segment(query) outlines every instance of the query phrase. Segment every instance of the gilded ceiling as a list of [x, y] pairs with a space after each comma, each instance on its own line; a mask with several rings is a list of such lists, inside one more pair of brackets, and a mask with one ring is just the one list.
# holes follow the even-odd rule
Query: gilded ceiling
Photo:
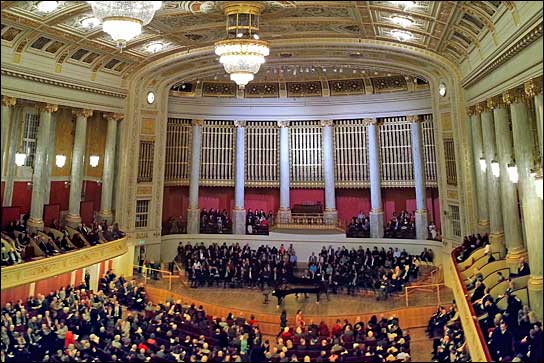
[[[109, 35], [101, 31], [101, 26], [87, 27], [82, 25], [83, 20], [92, 16], [90, 5], [81, 1], [61, 1], [59, 7], [51, 13], [41, 13], [37, 8], [36, 1], [2, 1], [1, 37], [3, 46], [13, 47], [17, 53], [36, 52], [55, 59], [58, 64], [69, 62], [89, 67], [94, 71], [100, 71], [123, 75], [158, 58], [177, 52], [209, 46], [225, 37], [224, 16], [217, 1], [164, 1], [163, 6], [140, 36], [129, 43], [121, 53]], [[494, 33], [494, 21], [503, 11], [515, 11], [514, 2], [498, 1], [416, 1], [416, 7], [403, 9], [392, 1], [266, 1], [266, 8], [261, 17], [260, 32], [261, 38], [271, 42], [271, 58], [280, 58], [285, 67], [296, 63], [298, 52], [287, 55], [274, 51], [274, 42], [289, 39], [346, 38], [373, 39], [394, 42], [401, 42], [392, 34], [393, 30], [410, 30], [414, 37], [404, 43], [434, 52], [460, 63], [473, 47], [479, 47], [479, 40], [489, 32]], [[412, 21], [409, 29], [403, 28], [391, 20], [397, 14]], [[154, 52], [147, 48], [156, 43], [162, 43], [162, 50]], [[346, 65], [346, 75], [351, 69]]]

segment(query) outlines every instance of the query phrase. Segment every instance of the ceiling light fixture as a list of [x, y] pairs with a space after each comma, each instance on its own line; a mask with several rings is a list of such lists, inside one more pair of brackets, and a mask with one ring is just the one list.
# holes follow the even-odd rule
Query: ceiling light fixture
[[404, 28], [406, 28], [412, 26], [414, 22], [412, 19], [405, 17], [396, 15], [391, 18], [392, 22]]
[[162, 5], [162, 1], [87, 1], [91, 6], [94, 16], [103, 22], [102, 28], [104, 32], [108, 33], [121, 49], [126, 46], [127, 42], [141, 34], [142, 27], [150, 23], [155, 13]]
[[95, 28], [96, 27], [100, 24], [100, 20], [97, 18], [93, 16], [89, 17], [87, 17], [82, 19], [80, 22], [81, 25], [86, 28], [91, 29]]
[[147, 45], [146, 50], [152, 53], [156, 53], [160, 51], [164, 48], [164, 44], [161, 42], [154, 42]]
[[416, 2], [414, 1], [391, 1], [392, 3], [396, 5], [403, 11], [404, 11], [417, 6]]
[[215, 43], [215, 53], [220, 57], [219, 61], [224, 67], [225, 71], [229, 74], [231, 79], [238, 85], [240, 89], [244, 89], [248, 82], [253, 80], [255, 74], [259, 72], [260, 67], [265, 61], [265, 57], [270, 54], [269, 46], [267, 42], [255, 38], [254, 36], [259, 30], [259, 20], [262, 10], [264, 10], [264, 5], [259, 3], [239, 2], [228, 2], [224, 7], [224, 12], [227, 17], [227, 39]]
[[39, 1], [36, 6], [40, 12], [49, 13], [55, 11], [59, 5], [59, 2], [57, 1]]
[[400, 30], [396, 29], [395, 29], [390, 32], [393, 37], [397, 38], [397, 40], [402, 41], [402, 42], [410, 40], [413, 38], [413, 34], [407, 31]]

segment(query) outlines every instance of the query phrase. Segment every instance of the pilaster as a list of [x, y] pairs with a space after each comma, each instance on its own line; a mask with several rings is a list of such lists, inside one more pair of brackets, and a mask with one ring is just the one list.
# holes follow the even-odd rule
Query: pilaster
[[116, 153], [117, 124], [124, 116], [120, 114], [106, 114], [102, 115], [107, 119], [107, 129], [103, 171], [102, 182], [101, 205], [101, 209], [98, 214], [98, 220], [105, 220], [109, 223], [113, 221], [112, 203], [114, 175], [115, 171], [114, 168]]
[[[7, 151], [8, 151], [9, 130], [12, 123], [12, 118], [14, 106], [16, 103], [16, 98], [7, 96], [2, 96], [1, 113], [1, 159], [0, 161], [2, 166], [1, 179], [3, 182], [5, 179], [5, 175], [8, 169], [5, 167], [8, 155]], [[15, 139], [12, 139], [12, 142], [15, 142]]]
[[384, 217], [381, 192], [381, 186], [380, 163], [379, 128], [378, 122], [375, 118], [363, 119], [367, 126], [368, 141], [369, 153], [368, 151], [369, 159], [370, 185], [371, 201], [370, 222], [370, 234], [372, 238], [383, 238], [384, 232]]
[[325, 205], [324, 220], [326, 224], [336, 225], [338, 220], [338, 214], [336, 209], [335, 194], [335, 180], [334, 157], [333, 134], [333, 126], [334, 124], [332, 120], [322, 120], [321, 125], [323, 128], [323, 147], [324, 169], [325, 199]]

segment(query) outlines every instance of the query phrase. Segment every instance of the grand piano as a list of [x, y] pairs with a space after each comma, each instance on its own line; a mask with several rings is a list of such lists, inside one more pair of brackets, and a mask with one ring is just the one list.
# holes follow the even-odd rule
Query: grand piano
[[298, 296], [298, 294], [304, 294], [306, 298], [308, 294], [316, 294], [317, 302], [318, 304], [320, 300], [320, 294], [326, 292], [324, 287], [322, 286], [320, 282], [309, 278], [291, 277], [286, 284], [280, 285], [272, 291], [272, 296], [276, 297], [278, 302], [277, 305], [280, 306], [287, 295], [294, 294]]

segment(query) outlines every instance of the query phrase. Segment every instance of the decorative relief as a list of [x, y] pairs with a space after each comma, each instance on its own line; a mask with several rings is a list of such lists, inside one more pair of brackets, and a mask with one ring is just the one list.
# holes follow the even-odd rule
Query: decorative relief
[[245, 87], [245, 92], [244, 94], [245, 98], [279, 98], [279, 83], [252, 83]]
[[349, 79], [347, 80], [335, 80], [329, 81], [329, 88], [331, 92], [331, 95], [340, 95], [361, 94], [365, 94], [364, 80], [360, 79]]
[[374, 89], [374, 93], [392, 92], [399, 91], [407, 91], [408, 89], [406, 81], [403, 76], [397, 76], [395, 77], [376, 77], [371, 79]]
[[128, 251], [127, 237], [121, 239], [92, 247], [81, 249], [67, 254], [50, 257], [39, 260], [11, 266], [3, 267], [1, 276], [2, 290], [40, 280], [62, 274], [122, 255]]
[[5, 106], [14, 106], [16, 103], [16, 98], [14, 97], [6, 96], [2, 96], [2, 105]]
[[447, 198], [451, 200], [458, 200], [458, 192], [455, 190], [448, 189], [447, 192]]
[[524, 88], [525, 92], [529, 97], [533, 97], [537, 95], [538, 94], [542, 93], [542, 78], [537, 78], [539, 79], [533, 79], [528, 81], [524, 83]]
[[212, 82], [204, 82], [202, 92], [202, 96], [207, 97], [236, 97], [236, 84], [233, 82], [226, 83]]
[[152, 194], [152, 186], [138, 186], [137, 189], [137, 196], [147, 196]]
[[313, 81], [309, 82], [286, 82], [287, 90], [287, 97], [299, 97], [318, 96], [322, 96], [322, 87], [320, 81]]
[[143, 118], [142, 121], [141, 134], [152, 135], [156, 134], [155, 133], [155, 119], [151, 119]]

